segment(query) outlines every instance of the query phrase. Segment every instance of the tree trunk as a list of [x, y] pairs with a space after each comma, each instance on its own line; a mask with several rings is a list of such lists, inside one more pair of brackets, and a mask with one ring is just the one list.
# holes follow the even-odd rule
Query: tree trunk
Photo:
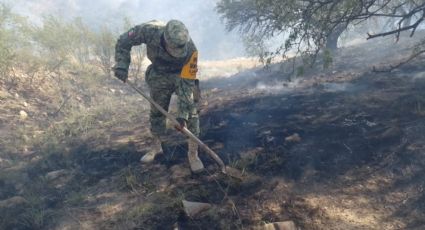
[[341, 35], [345, 30], [347, 27], [347, 25], [345, 24], [341, 24], [337, 26], [336, 26], [334, 30], [327, 36], [326, 43], [326, 47], [324, 47], [330, 51], [335, 51], [338, 47], [338, 40]]

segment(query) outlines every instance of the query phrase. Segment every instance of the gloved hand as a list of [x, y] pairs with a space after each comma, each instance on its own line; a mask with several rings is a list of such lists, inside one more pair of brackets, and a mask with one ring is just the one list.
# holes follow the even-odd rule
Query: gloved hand
[[128, 70], [121, 68], [114, 68], [114, 73], [115, 77], [116, 77], [121, 80], [121, 81], [126, 82], [128, 77]]
[[187, 127], [187, 121], [183, 118], [176, 118], [176, 119], [179, 123], [179, 125], [175, 125], [175, 129], [181, 132], [183, 129], [183, 128]]

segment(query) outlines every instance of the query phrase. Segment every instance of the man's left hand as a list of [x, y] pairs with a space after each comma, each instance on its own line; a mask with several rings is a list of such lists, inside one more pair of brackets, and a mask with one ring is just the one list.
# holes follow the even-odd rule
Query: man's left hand
[[115, 77], [116, 77], [125, 83], [127, 81], [128, 75], [128, 70], [121, 68], [114, 68], [114, 73]]

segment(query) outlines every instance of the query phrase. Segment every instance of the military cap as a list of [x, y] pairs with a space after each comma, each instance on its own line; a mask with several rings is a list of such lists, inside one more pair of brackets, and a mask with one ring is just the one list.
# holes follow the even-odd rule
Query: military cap
[[190, 39], [188, 30], [184, 24], [180, 21], [176, 20], [171, 20], [166, 24], [164, 32], [164, 37], [166, 44], [166, 48], [167, 50], [172, 56], [177, 57], [185, 57], [187, 54], [187, 45]]

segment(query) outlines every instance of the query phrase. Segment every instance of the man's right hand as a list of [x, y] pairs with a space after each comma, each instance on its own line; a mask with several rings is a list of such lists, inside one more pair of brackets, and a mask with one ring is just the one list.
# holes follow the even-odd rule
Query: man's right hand
[[121, 81], [126, 82], [128, 77], [128, 70], [121, 68], [114, 68], [114, 73], [115, 77], [116, 77], [121, 80]]
[[187, 128], [187, 121], [183, 118], [176, 118], [176, 119], [179, 124], [178, 126], [176, 123], [175, 128], [175, 129], [181, 132], [182, 132], [182, 131], [186, 126]]

